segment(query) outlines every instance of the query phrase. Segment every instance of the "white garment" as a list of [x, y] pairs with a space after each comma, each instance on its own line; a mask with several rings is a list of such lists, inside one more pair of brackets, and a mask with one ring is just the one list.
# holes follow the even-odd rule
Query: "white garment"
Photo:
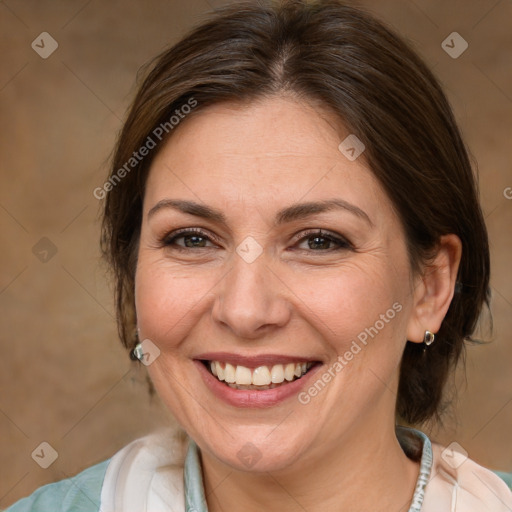
[[420, 512], [512, 512], [512, 493], [503, 480], [491, 471], [479, 465], [472, 460], [456, 454], [454, 458], [448, 455], [451, 451], [445, 452], [445, 448], [433, 442], [433, 464], [429, 481], [426, 489], [423, 506]]
[[101, 502], [100, 511], [105, 512], [185, 512], [184, 483], [183, 475], [184, 469], [184, 463], [188, 442], [179, 438], [175, 432], [165, 430], [136, 440], [126, 446], [113, 456], [106, 472], [101, 494]]

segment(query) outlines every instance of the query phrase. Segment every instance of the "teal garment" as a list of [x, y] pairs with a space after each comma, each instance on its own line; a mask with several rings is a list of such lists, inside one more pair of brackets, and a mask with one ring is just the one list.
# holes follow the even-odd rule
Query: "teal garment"
[[99, 512], [101, 491], [105, 474], [109, 463], [109, 459], [85, 470], [74, 477], [43, 486], [37, 490], [31, 495], [18, 501], [4, 512]]
[[195, 442], [191, 438], [189, 445], [185, 461], [184, 470], [185, 507], [185, 512], [208, 512], [207, 504], [204, 493], [204, 486], [202, 476], [202, 467], [199, 455], [199, 450]]

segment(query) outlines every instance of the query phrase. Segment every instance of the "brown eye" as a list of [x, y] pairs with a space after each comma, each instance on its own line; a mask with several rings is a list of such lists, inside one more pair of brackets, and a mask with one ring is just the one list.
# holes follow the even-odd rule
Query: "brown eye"
[[[166, 236], [162, 242], [162, 245], [166, 247], [172, 247], [180, 249], [208, 248], [212, 246], [207, 245], [212, 240], [202, 230], [188, 229], [174, 232]], [[184, 241], [178, 244], [178, 240], [182, 240]]]
[[307, 249], [318, 252], [325, 252], [346, 249], [351, 249], [352, 245], [347, 240], [342, 237], [329, 233], [323, 232], [320, 230], [304, 233], [299, 242], [299, 249], [304, 249], [300, 247], [306, 240], [307, 244]]

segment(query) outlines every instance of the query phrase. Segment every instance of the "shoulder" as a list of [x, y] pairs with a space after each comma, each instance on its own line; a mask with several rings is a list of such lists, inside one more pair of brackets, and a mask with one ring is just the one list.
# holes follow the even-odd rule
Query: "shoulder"
[[508, 511], [512, 509], [512, 492], [502, 478], [497, 474], [473, 461], [467, 455], [450, 446], [446, 448], [436, 443], [432, 443], [433, 461], [430, 478], [425, 491], [424, 512], [437, 511], [440, 503], [449, 503], [456, 504], [456, 510], [463, 512], [479, 512], [483, 510], [491, 510], [495, 512]]
[[183, 479], [184, 460], [188, 445], [188, 437], [182, 433], [168, 428], [131, 442], [106, 461], [91, 467], [71, 478], [43, 486], [27, 497], [10, 506], [5, 512], [95, 512], [99, 511], [106, 512], [118, 510], [144, 510], [142, 503], [156, 504], [150, 510], [161, 510], [162, 501], [172, 505], [171, 510], [179, 510], [184, 502]]
[[37, 490], [31, 495], [18, 501], [6, 510], [6, 512], [85, 512], [99, 511], [100, 506], [100, 496], [105, 474], [110, 460], [106, 460], [85, 470], [73, 477], [54, 483], [43, 486]]

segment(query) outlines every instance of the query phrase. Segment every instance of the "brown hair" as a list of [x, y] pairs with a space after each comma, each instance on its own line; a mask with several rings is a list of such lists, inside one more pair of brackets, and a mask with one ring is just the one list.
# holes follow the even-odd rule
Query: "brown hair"
[[[452, 232], [461, 239], [463, 248], [455, 295], [433, 345], [424, 353], [421, 344], [408, 342], [403, 355], [397, 402], [397, 416], [414, 425], [439, 414], [447, 378], [461, 355], [465, 340], [473, 333], [483, 304], [489, 301], [489, 255], [487, 234], [479, 203], [476, 183], [466, 150], [449, 105], [437, 81], [423, 62], [399, 37], [367, 13], [333, 0], [316, 1], [294, 0], [277, 3], [269, 1], [239, 2], [218, 11], [174, 46], [157, 57], [136, 96], [117, 143], [110, 179], [147, 143], [148, 137], [186, 103], [197, 102], [195, 112], [209, 105], [225, 101], [247, 101], [286, 92], [320, 103], [334, 113], [367, 146], [364, 155], [371, 169], [389, 196], [405, 229], [412, 270], [416, 271], [432, 255], [441, 236]], [[152, 160], [165, 140], [163, 136], [161, 141], [111, 188], [105, 198], [102, 239], [102, 249], [115, 274], [118, 324], [122, 342], [131, 349], [135, 342], [134, 280], [145, 183]]]

